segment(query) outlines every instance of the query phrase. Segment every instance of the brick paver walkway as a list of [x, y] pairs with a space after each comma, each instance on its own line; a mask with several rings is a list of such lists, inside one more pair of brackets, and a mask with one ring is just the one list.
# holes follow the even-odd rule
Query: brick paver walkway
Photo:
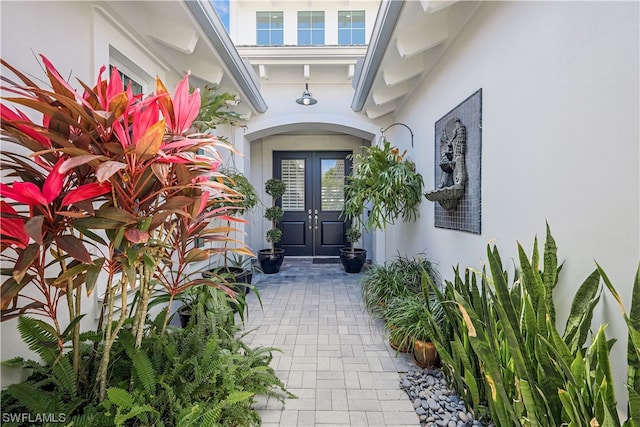
[[372, 321], [362, 303], [359, 281], [361, 274], [345, 274], [339, 264], [312, 264], [311, 259], [287, 257], [280, 272], [272, 275], [255, 274], [253, 282], [259, 291], [263, 305], [262, 311], [254, 293], [248, 295], [250, 310], [245, 330], [256, 329], [244, 339], [251, 346], [272, 346], [281, 349], [283, 353], [275, 353], [271, 366], [297, 399], [287, 399], [285, 406], [274, 399], [259, 401], [256, 407], [261, 415], [264, 427], [277, 426], [394, 426], [421, 425], [408, 397], [399, 387], [399, 372], [406, 372], [412, 363], [411, 358], [404, 354], [397, 354], [389, 346], [380, 322]]

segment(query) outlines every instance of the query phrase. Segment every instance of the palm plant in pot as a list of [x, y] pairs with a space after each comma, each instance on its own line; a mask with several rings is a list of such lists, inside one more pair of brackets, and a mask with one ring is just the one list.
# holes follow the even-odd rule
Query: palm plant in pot
[[[397, 218], [402, 217], [404, 221], [414, 221], [418, 216], [418, 205], [422, 199], [423, 178], [416, 170], [414, 163], [406, 158], [406, 151], [400, 155], [398, 150], [387, 140], [380, 146], [365, 147], [363, 153], [350, 156], [354, 162], [354, 167], [351, 173], [347, 178], [345, 189], [345, 201], [342, 214], [346, 221], [350, 221], [359, 227], [362, 225], [367, 231], [384, 230], [388, 224], [393, 224]], [[365, 222], [362, 217], [364, 205], [369, 206], [369, 214]]]
[[258, 258], [262, 271], [266, 274], [278, 273], [284, 260], [284, 250], [280, 248], [276, 248], [276, 244], [282, 240], [282, 231], [277, 227], [278, 223], [283, 217], [283, 211], [281, 207], [277, 205], [277, 202], [284, 194], [286, 190], [286, 184], [281, 180], [277, 178], [271, 178], [265, 182], [265, 192], [272, 197], [272, 206], [266, 209], [264, 217], [271, 222], [272, 228], [266, 232], [266, 240], [271, 243], [271, 249], [259, 249]]

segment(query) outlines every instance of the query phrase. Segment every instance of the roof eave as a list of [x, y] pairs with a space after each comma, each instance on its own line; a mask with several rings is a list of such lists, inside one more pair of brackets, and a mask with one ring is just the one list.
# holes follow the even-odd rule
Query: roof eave
[[404, 1], [400, 0], [382, 0], [372, 33], [370, 42], [361, 67], [356, 79], [355, 91], [351, 106], [352, 110], [359, 113], [364, 107], [366, 101], [370, 93], [375, 79], [399, 17]]
[[252, 69], [243, 61], [230, 38], [224, 26], [220, 20], [211, 2], [207, 0], [185, 0], [186, 5], [218, 54], [228, 70], [230, 74], [237, 84], [251, 106], [258, 113], [262, 113], [266, 112], [268, 107], [266, 102], [260, 93], [258, 81]]

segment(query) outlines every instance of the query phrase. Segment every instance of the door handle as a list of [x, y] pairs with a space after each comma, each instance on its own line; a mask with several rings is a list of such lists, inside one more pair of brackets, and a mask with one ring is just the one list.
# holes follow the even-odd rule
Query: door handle
[[312, 219], [311, 210], [309, 210], [309, 214], [308, 219], [309, 228], [311, 231], [312, 227]]
[[318, 228], [318, 216], [317, 214], [314, 216], [315, 226], [316, 231]]

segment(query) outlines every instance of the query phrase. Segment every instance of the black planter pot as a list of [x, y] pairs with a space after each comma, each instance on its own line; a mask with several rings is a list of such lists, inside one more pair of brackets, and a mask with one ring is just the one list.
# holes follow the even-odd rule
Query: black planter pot
[[[219, 267], [221, 268], [205, 271], [201, 274], [203, 278], [207, 278], [214, 274], [224, 274], [227, 281], [231, 284], [241, 284], [251, 285], [252, 281], [253, 273], [251, 270], [245, 270], [241, 268], [237, 267]], [[237, 286], [238, 289], [234, 286], [234, 290], [239, 290], [244, 292], [245, 296], [250, 290], [249, 286]]]
[[352, 253], [351, 248], [341, 248], [340, 259], [345, 272], [350, 273], [360, 273], [360, 272], [366, 261], [366, 257], [367, 253], [365, 249], [354, 249]]
[[275, 253], [271, 254], [271, 249], [263, 249], [258, 251], [258, 260], [260, 264], [262, 270], [264, 274], [271, 274], [278, 273], [284, 260], [284, 249], [275, 249]]
[[181, 327], [183, 328], [187, 327], [192, 315], [192, 312], [191, 307], [186, 306], [182, 306], [177, 310]]

